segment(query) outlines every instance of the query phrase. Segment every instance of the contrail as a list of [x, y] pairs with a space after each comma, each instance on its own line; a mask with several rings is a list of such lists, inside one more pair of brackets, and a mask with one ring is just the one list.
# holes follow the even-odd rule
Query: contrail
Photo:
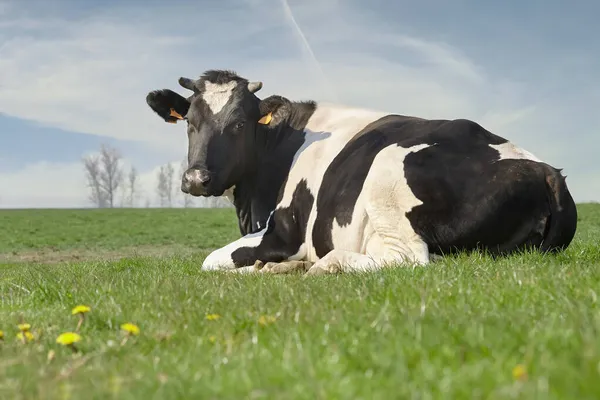
[[288, 18], [298, 34], [306, 50], [307, 50], [314, 65], [319, 71], [321, 75], [323, 81], [327, 87], [329, 93], [337, 102], [338, 100], [337, 95], [331, 86], [322, 68], [303, 32], [297, 23], [295, 19], [292, 11], [289, 5], [287, 0], [281, 0], [282, 5], [287, 18]]

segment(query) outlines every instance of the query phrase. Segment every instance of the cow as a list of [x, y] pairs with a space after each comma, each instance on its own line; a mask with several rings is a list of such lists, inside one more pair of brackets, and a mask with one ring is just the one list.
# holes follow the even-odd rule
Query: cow
[[577, 228], [577, 209], [562, 172], [504, 138], [492, 133], [474, 121], [466, 119], [428, 119], [310, 100], [295, 101], [276, 94], [261, 99], [256, 94], [263, 86], [261, 81], [252, 82], [233, 71], [212, 69], [205, 72], [197, 79], [179, 78], [179, 85], [193, 93], [187, 98], [169, 89], [152, 90], [146, 97], [147, 105], [167, 123], [186, 122], [188, 137], [188, 167], [181, 177], [181, 190], [193, 196], [227, 196], [235, 207], [241, 237], [207, 255], [200, 269], [243, 272], [303, 270], [307, 274], [374, 271], [390, 266], [426, 266], [434, 257], [479, 250], [497, 257], [528, 249], [549, 253], [561, 252], [569, 246]]

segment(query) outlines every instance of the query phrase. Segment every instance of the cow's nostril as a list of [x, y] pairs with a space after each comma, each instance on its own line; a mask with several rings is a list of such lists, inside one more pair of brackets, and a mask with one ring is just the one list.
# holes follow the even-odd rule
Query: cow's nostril
[[211, 180], [211, 176], [209, 172], [205, 170], [196, 169], [192, 169], [187, 171], [184, 175], [183, 184], [191, 186], [207, 186]]
[[199, 175], [199, 181], [204, 185], [206, 185], [210, 182], [211, 178], [209, 174], [207, 172], [201, 171]]

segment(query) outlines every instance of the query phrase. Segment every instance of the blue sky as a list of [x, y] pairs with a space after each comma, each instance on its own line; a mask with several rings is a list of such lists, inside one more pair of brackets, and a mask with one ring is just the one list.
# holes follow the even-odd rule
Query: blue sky
[[118, 147], [128, 164], [138, 167], [144, 192], [138, 204], [156, 203], [155, 178], [158, 166], [170, 162], [178, 164], [186, 152], [185, 127], [165, 124], [144, 104], [147, 91], [165, 86], [184, 93], [177, 83], [178, 76], [196, 77], [206, 69], [219, 68], [233, 69], [252, 80], [262, 80], [261, 96], [277, 93], [293, 99], [331, 101], [432, 118], [471, 118], [496, 133], [515, 142], [556, 167], [563, 168], [576, 201], [600, 201], [600, 166], [595, 155], [600, 147], [600, 27], [596, 22], [600, 3], [592, 1], [569, 2], [552, 0], [490, 2], [458, 0], [412, 1], [312, 0], [144, 1], [106, 1], [0, 0], [0, 207], [78, 207], [88, 205], [81, 156], [97, 151], [102, 142]]

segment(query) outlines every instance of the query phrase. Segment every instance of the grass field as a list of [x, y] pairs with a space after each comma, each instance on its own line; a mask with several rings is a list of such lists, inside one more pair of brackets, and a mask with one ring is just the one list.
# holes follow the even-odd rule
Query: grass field
[[[526, 254], [493, 261], [478, 254], [448, 258], [421, 269], [395, 269], [372, 274], [315, 277], [202, 273], [198, 269], [207, 252], [237, 237], [237, 224], [232, 210], [58, 210], [0, 211], [0, 328], [5, 334], [0, 346], [0, 399], [259, 399], [396, 399], [508, 399], [513, 398], [600, 399], [600, 241], [600, 205], [579, 205], [579, 227], [575, 241], [566, 252], [557, 256]], [[91, 307], [80, 330], [82, 338], [76, 353], [54, 342], [60, 333], [75, 329], [78, 319], [70, 310], [81, 303]], [[25, 344], [16, 339], [18, 322], [29, 322], [35, 340]], [[119, 326], [127, 321], [139, 325], [140, 334], [126, 339]]]

